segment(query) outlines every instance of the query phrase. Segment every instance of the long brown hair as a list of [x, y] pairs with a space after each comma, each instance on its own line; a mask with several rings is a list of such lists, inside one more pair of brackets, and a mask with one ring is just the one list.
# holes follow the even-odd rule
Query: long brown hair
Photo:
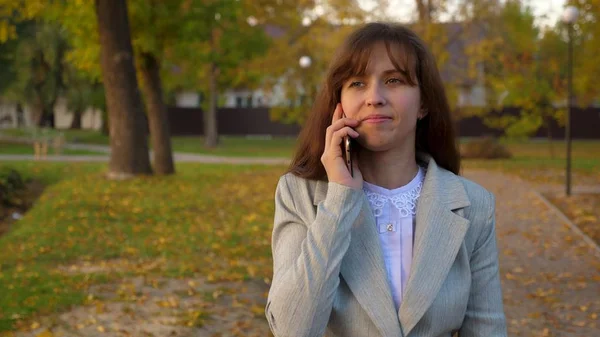
[[[365, 72], [371, 51], [376, 43], [383, 42], [386, 46], [389, 57], [398, 70], [407, 73], [409, 85], [419, 85], [421, 95], [422, 107], [428, 114], [417, 123], [415, 145], [416, 151], [428, 153], [438, 165], [458, 175], [460, 168], [460, 156], [457, 144], [456, 134], [443, 84], [433, 56], [424, 43], [413, 31], [399, 24], [379, 23], [368, 23], [352, 33], [341, 46], [331, 62], [323, 84], [316, 98], [309, 116], [300, 133], [297, 149], [288, 171], [297, 176], [309, 179], [327, 180], [326, 171], [320, 160], [324, 150], [326, 129], [331, 123], [335, 107], [341, 98], [341, 89], [344, 82], [351, 77]], [[400, 50], [402, 55], [393, 55], [392, 50]]]

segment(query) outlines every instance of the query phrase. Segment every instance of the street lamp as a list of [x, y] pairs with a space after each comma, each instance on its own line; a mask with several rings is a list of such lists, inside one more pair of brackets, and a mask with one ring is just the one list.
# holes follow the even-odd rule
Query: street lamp
[[311, 25], [312, 24], [312, 20], [308, 17], [304, 17], [302, 21], [302, 25], [305, 27], [307, 27]]
[[299, 63], [300, 67], [307, 69], [306, 68], [310, 67], [310, 66], [312, 62], [311, 58], [308, 56], [301, 56], [299, 60]]
[[564, 11], [562, 18], [562, 21], [567, 24], [568, 30], [568, 90], [567, 107], [568, 109], [565, 128], [566, 148], [566, 195], [571, 196], [571, 137], [572, 139], [571, 130], [572, 102], [573, 92], [572, 86], [573, 68], [573, 26], [577, 19], [579, 13], [577, 8], [573, 6], [567, 6]]
[[251, 26], [253, 27], [257, 25], [258, 24], [258, 20], [253, 16], [249, 16], [247, 19], [247, 23]]

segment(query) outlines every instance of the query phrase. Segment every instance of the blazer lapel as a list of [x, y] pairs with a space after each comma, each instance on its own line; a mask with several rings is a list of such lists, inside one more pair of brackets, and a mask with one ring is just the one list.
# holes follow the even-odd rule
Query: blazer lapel
[[[352, 228], [350, 245], [341, 265], [341, 274], [358, 301], [384, 336], [407, 336], [430, 306], [438, 292], [454, 260], [469, 226], [469, 221], [453, 211], [471, 205], [461, 181], [455, 175], [438, 167], [434, 160], [426, 154], [418, 153], [419, 159], [427, 164], [427, 172], [417, 207], [412, 269], [403, 294], [403, 298], [399, 311], [395, 311], [375, 222], [368, 200], [364, 196], [361, 211]], [[318, 181], [314, 191], [314, 206], [326, 198], [328, 182]]]
[[469, 220], [452, 211], [471, 205], [461, 180], [455, 175], [438, 167], [434, 160], [426, 155], [420, 154], [425, 161], [429, 163], [425, 179], [417, 205], [416, 224], [413, 252], [412, 270], [403, 293], [403, 298], [399, 311], [399, 317], [404, 335], [408, 335], [431, 305], [448, 273], [470, 224]]
[[[401, 336], [400, 326], [387, 279], [384, 261], [379, 241], [374, 218], [368, 200], [364, 196], [360, 212], [351, 230], [351, 241], [347, 252], [342, 261], [340, 273], [360, 304], [380, 331], [382, 336]], [[320, 181], [316, 186], [314, 204], [316, 205], [326, 197], [327, 183]]]

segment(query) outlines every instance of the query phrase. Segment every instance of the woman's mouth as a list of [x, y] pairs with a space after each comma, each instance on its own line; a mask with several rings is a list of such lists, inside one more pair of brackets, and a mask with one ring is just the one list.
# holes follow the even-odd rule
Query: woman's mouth
[[373, 124], [389, 122], [392, 121], [392, 118], [384, 115], [370, 115], [372, 116], [368, 116], [361, 121], [364, 123], [369, 123]]

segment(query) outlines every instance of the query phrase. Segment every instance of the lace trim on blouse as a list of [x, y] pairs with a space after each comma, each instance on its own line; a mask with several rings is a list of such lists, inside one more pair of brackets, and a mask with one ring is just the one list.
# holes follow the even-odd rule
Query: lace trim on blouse
[[382, 216], [383, 208], [388, 201], [399, 210], [401, 216], [404, 217], [412, 216], [416, 215], [416, 208], [418, 199], [423, 185], [424, 176], [419, 183], [410, 190], [402, 192], [396, 195], [388, 196], [375, 192], [370, 191], [365, 188], [364, 191], [369, 201], [375, 217]]

